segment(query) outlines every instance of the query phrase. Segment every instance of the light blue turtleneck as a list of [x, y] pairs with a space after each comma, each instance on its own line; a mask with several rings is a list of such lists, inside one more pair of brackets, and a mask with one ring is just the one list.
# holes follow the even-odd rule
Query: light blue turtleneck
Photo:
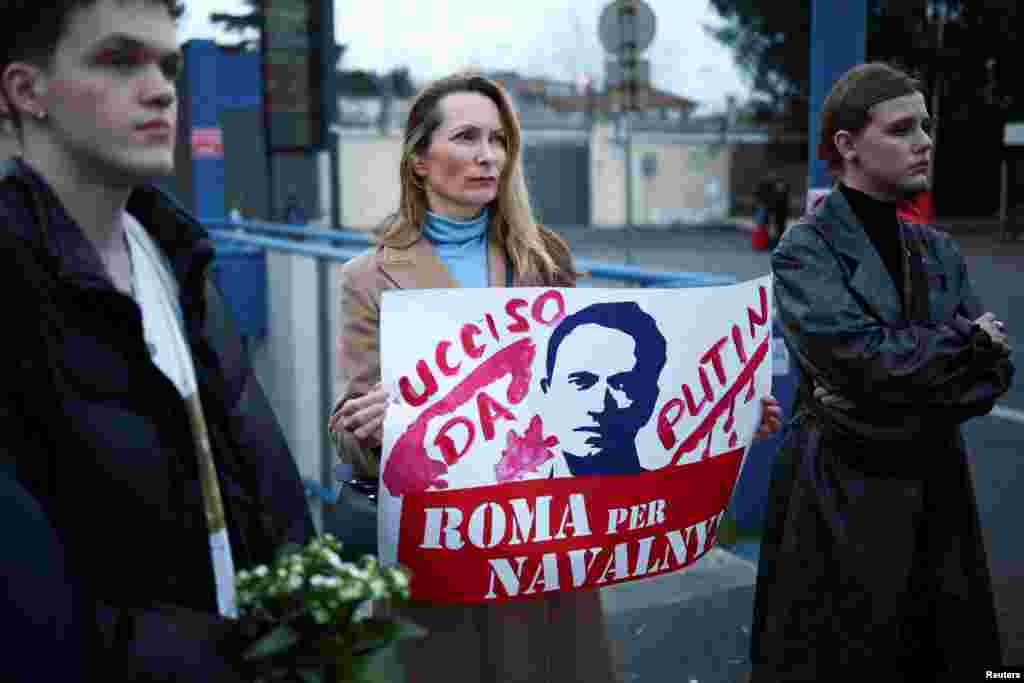
[[432, 244], [451, 275], [462, 287], [489, 287], [487, 251], [487, 235], [489, 220], [489, 211], [485, 207], [477, 218], [466, 221], [451, 219], [428, 211], [422, 233]]

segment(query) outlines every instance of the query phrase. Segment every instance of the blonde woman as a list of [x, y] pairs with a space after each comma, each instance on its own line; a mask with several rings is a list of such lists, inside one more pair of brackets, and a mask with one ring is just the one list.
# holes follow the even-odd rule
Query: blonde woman
[[[340, 392], [329, 426], [338, 438], [340, 458], [352, 465], [357, 479], [376, 480], [387, 394], [380, 385], [379, 318], [381, 292], [388, 289], [526, 286], [574, 286], [577, 276], [567, 245], [559, 236], [534, 222], [520, 163], [521, 137], [517, 118], [500, 86], [477, 75], [455, 75], [436, 82], [419, 95], [409, 114], [400, 169], [401, 194], [399, 211], [385, 225], [380, 245], [346, 264], [341, 275], [337, 368]], [[402, 645], [401, 656], [409, 680], [472, 681], [585, 681], [592, 683], [616, 680], [597, 591], [558, 595], [529, 603], [483, 607], [413, 606], [409, 615], [431, 631], [427, 638]], [[778, 429], [780, 411], [773, 399], [766, 407], [761, 435]]]

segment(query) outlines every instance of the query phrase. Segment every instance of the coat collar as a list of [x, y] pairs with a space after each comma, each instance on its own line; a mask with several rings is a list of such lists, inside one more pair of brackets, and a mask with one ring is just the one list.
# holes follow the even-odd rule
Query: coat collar
[[[375, 255], [376, 267], [400, 289], [440, 289], [461, 287], [453, 278], [430, 241], [421, 236], [408, 246], [400, 247], [380, 246]], [[492, 231], [488, 240], [488, 270], [490, 287], [506, 287], [507, 265], [505, 252]]]
[[[900, 295], [879, 254], [841, 191], [835, 190], [828, 195], [813, 215], [820, 234], [834, 251], [846, 273], [850, 287], [860, 295], [862, 301], [884, 322], [894, 324], [904, 319]], [[901, 252], [905, 253], [907, 249], [907, 227], [899, 220]]]
[[[131, 193], [126, 208], [148, 231], [167, 257], [182, 288], [183, 298], [200, 294], [195, 289], [206, 267], [214, 256], [213, 244], [204, 228], [176, 201], [160, 190], [150, 185], [142, 185]], [[87, 287], [111, 287], [98, 253], [75, 222], [67, 213], [62, 203], [45, 180], [22, 159], [15, 157], [4, 163], [0, 169], [0, 178], [11, 177], [28, 189], [42, 211], [42, 218], [46, 223], [42, 244], [59, 277]], [[21, 206], [23, 213], [14, 217], [12, 228], [23, 239], [31, 241], [40, 227], [30, 205]], [[14, 200], [20, 206], [24, 201]]]

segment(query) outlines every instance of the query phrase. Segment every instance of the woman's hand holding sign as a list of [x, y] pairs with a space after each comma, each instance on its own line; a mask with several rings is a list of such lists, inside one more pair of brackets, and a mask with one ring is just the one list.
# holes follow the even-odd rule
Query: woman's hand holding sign
[[332, 415], [329, 425], [330, 431], [337, 432], [343, 429], [353, 434], [360, 444], [367, 448], [376, 447], [382, 445], [382, 428], [389, 400], [389, 393], [378, 383], [370, 392], [362, 396], [345, 401], [337, 411]]

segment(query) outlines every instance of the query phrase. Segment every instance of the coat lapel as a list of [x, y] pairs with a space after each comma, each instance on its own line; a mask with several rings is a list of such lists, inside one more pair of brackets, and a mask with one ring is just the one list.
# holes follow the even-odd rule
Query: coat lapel
[[385, 246], [378, 250], [377, 255], [378, 268], [400, 289], [428, 289], [455, 288], [459, 286], [447, 269], [428, 240], [420, 238], [404, 249]]
[[[378, 268], [400, 289], [424, 289], [457, 288], [461, 285], [454, 279], [428, 240], [421, 238], [404, 248], [380, 247], [376, 256]], [[505, 251], [498, 242], [497, 237], [492, 234], [488, 244], [488, 270], [490, 287], [507, 287], [508, 267]]]
[[841, 192], [837, 190], [830, 193], [819, 212], [820, 224], [824, 228], [823, 235], [831, 244], [848, 274], [848, 285], [880, 321], [890, 324], [897, 323], [903, 318], [899, 294], [882, 260]]

